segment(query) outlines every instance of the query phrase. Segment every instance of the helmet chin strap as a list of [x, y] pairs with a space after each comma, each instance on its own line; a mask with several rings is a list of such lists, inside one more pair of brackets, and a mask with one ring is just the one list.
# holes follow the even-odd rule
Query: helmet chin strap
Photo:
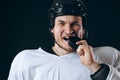
[[60, 48], [64, 49], [64, 48], [55, 41], [55, 42]]
[[65, 50], [67, 50], [59, 44], [55, 41], [56, 44], [61, 48]]

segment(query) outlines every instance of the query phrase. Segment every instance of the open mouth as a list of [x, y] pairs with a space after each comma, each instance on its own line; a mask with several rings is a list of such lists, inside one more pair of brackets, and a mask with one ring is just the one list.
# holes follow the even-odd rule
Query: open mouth
[[69, 37], [63, 37], [64, 40], [67, 41], [69, 40]]
[[76, 42], [80, 40], [82, 40], [76, 36], [70, 36], [68, 37], [63, 37], [64, 40], [68, 42], [69, 46], [75, 49], [77, 49], [78, 45], [76, 45]]
[[80, 40], [81, 39], [76, 36], [70, 36], [68, 37], [64, 37], [62, 38], [66, 41], [69, 41], [76, 42]]

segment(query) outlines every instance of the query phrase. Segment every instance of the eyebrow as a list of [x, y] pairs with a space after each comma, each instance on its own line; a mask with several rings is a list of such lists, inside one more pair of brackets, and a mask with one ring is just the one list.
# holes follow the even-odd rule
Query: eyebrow
[[57, 21], [60, 22], [64, 22], [66, 21], [60, 20]]
[[78, 21], [74, 21], [71, 23], [75, 24], [73, 23], [78, 23]]
[[[77, 19], [76, 21], [73, 21], [72, 24], [77, 23], [78, 23]], [[66, 22], [63, 20], [58, 20], [58, 22]]]
[[73, 21], [71, 24], [71, 25], [78, 24], [78, 21]]

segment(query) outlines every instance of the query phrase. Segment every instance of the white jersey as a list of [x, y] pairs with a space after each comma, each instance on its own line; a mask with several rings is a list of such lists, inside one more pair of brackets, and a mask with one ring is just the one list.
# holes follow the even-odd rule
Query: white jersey
[[[47, 52], [39, 48], [40, 49], [32, 50], [25, 50], [19, 53], [15, 58], [12, 63], [11, 68], [9, 75], [8, 80], [91, 80], [90, 75], [92, 74], [90, 70], [85, 66], [82, 64], [78, 55], [78, 54], [75, 53], [77, 52], [73, 52], [66, 55], [60, 56], [55, 55]], [[120, 62], [120, 52], [115, 49], [111, 47], [97, 47], [99, 48], [94, 48], [95, 59], [100, 63], [104, 63], [110, 66], [110, 71], [108, 75], [107, 80], [120, 80], [120, 64], [119, 65], [118, 61]]]

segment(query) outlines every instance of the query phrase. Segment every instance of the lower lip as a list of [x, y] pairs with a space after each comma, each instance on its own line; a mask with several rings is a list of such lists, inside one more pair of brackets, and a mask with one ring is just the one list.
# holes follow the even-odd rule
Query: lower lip
[[69, 44], [68, 43], [68, 40], [65, 40], [64, 38], [65, 43]]

